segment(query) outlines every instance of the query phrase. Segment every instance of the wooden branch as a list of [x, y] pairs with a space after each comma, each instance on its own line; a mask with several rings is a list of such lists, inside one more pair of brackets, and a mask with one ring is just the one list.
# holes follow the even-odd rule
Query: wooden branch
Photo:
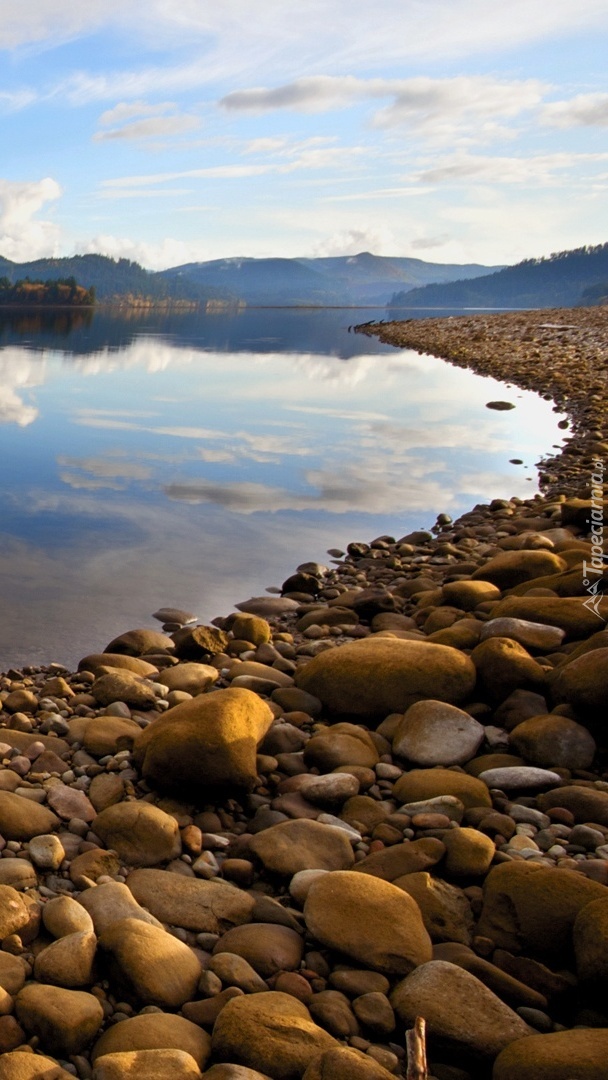
[[406, 1032], [407, 1069], [406, 1080], [428, 1080], [428, 1070], [426, 1053], [425, 1032], [426, 1025], [423, 1017], [416, 1017], [414, 1027]]

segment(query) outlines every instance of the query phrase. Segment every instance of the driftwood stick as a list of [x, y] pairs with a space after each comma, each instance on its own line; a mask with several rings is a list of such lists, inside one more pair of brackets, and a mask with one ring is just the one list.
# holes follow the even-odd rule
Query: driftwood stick
[[425, 1032], [426, 1025], [423, 1017], [416, 1017], [414, 1027], [406, 1032], [407, 1071], [405, 1080], [428, 1080], [428, 1070], [426, 1053]]

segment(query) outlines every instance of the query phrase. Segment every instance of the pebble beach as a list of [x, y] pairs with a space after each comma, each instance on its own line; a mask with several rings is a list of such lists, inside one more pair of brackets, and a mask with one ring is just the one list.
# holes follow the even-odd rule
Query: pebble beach
[[477, 315], [364, 325], [356, 329], [390, 344], [439, 357], [504, 382], [504, 398], [490, 408], [517, 407], [513, 387], [537, 391], [567, 415], [564, 446], [539, 462], [539, 493], [527, 499], [498, 497], [453, 521], [443, 513], [424, 531], [354, 540], [345, 551], [329, 550], [326, 564], [304, 563], [286, 580], [203, 626], [192, 612], [163, 607], [144, 628], [124, 628], [70, 672], [59, 663], [6, 670], [0, 679], [0, 1080], [391, 1080], [427, 1080], [406, 1055], [406, 1035], [420, 1017], [425, 1021], [429, 1080], [602, 1080], [608, 1074], [608, 736], [608, 578], [604, 577], [608, 450], [608, 307]]

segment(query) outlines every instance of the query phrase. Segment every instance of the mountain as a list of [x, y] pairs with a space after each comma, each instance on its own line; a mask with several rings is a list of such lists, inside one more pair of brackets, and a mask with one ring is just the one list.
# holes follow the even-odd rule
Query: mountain
[[189, 281], [207, 287], [221, 288], [237, 295], [249, 304], [271, 306], [304, 305], [384, 305], [396, 287], [412, 288], [432, 282], [450, 281], [456, 277], [467, 278], [491, 273], [498, 268], [475, 264], [435, 264], [407, 257], [383, 257], [364, 252], [354, 256], [291, 259], [279, 258], [233, 258], [185, 264], [161, 272], [161, 276], [169, 280]]
[[5, 276], [11, 283], [24, 278], [46, 281], [74, 276], [78, 284], [88, 289], [94, 287], [97, 300], [135, 303], [144, 301], [204, 303], [215, 300], [236, 300], [232, 296], [215, 287], [205, 287], [188, 278], [166, 277], [156, 272], [146, 270], [137, 263], [123, 258], [116, 260], [96, 253], [63, 258], [41, 259], [25, 263], [15, 263], [0, 256], [0, 277]]
[[467, 280], [459, 279], [447, 284], [430, 284], [423, 287], [394, 293], [387, 307], [392, 308], [446, 308], [493, 307], [516, 308], [568, 307], [597, 302], [605, 292], [608, 279], [608, 243], [555, 253], [547, 257], [527, 260], [482, 277], [477, 277]]

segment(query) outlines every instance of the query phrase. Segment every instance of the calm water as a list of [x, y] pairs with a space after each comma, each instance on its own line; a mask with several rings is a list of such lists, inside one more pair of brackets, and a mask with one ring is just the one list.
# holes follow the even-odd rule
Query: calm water
[[[391, 348], [347, 331], [348, 324], [383, 316], [382, 311], [268, 309], [225, 315], [95, 317], [0, 318], [0, 667], [57, 660], [71, 666], [87, 652], [103, 648], [117, 632], [154, 623], [150, 613], [164, 605], [186, 607], [205, 620], [232, 611], [235, 603], [281, 582], [304, 560], [327, 561], [326, 548], [431, 525], [440, 511], [454, 515], [495, 496], [531, 496], [536, 489], [535, 461], [561, 438], [550, 402], [454, 368], [434, 358]], [[512, 400], [518, 408], [500, 413], [485, 409], [485, 402], [498, 398]]]

